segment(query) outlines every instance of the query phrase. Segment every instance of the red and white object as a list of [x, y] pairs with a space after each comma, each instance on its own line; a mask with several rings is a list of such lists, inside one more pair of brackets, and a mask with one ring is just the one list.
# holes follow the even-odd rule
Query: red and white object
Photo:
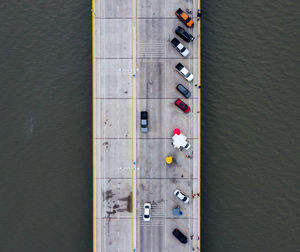
[[191, 147], [187, 140], [187, 137], [183, 135], [179, 129], [174, 129], [173, 134], [174, 132], [174, 136], [172, 138], [172, 144], [173, 146], [181, 151], [183, 150], [187, 150]]

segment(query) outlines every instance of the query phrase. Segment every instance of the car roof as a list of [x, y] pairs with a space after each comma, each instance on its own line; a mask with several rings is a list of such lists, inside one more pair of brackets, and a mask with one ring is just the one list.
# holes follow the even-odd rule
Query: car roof
[[186, 31], [184, 29], [183, 34], [184, 34], [189, 37], [190, 37], [190, 34]]
[[185, 91], [188, 89], [186, 88], [181, 84], [178, 84], [177, 87], [179, 89], [183, 89]]
[[176, 237], [185, 238], [187, 237], [177, 228], [176, 227], [173, 231], [173, 233]]
[[186, 19], [190, 17], [187, 15], [188, 14], [184, 12], [181, 14], [182, 18]]

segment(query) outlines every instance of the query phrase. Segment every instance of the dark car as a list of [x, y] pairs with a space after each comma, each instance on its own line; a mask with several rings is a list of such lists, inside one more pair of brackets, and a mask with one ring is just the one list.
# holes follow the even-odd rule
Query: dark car
[[181, 109], [184, 113], [188, 113], [190, 111], [190, 107], [186, 104], [180, 99], [178, 99], [175, 101], [175, 105]]
[[146, 133], [148, 132], [148, 112], [146, 111], [141, 111], [141, 132]]
[[187, 42], [193, 41], [194, 39], [193, 35], [192, 35], [184, 30], [185, 29], [179, 26], [175, 29], [175, 33], [180, 37]]
[[184, 97], [188, 99], [191, 95], [191, 92], [181, 84], [178, 84], [176, 87], [176, 88]]
[[187, 238], [179, 229], [175, 228], [172, 233], [173, 233], [173, 234], [181, 243], [186, 244], [187, 242]]

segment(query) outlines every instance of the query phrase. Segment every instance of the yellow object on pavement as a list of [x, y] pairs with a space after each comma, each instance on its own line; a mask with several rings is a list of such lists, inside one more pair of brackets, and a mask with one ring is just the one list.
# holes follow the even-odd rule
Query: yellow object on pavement
[[167, 164], [171, 164], [173, 161], [173, 157], [171, 156], [167, 156], [166, 159], [165, 159]]

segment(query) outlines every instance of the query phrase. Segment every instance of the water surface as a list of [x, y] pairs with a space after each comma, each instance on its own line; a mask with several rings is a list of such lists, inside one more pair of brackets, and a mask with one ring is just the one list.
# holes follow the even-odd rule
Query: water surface
[[203, 251], [228, 251], [232, 252], [261, 251], [300, 251], [299, 237], [300, 209], [299, 169], [300, 165], [299, 138], [300, 132], [299, 43], [300, 5], [294, 1], [265, 1], [257, 0], [248, 2], [242, 1], [203, 1], [203, 48], [202, 70], [203, 82], [202, 143], [203, 199], [202, 203], [203, 233]]

